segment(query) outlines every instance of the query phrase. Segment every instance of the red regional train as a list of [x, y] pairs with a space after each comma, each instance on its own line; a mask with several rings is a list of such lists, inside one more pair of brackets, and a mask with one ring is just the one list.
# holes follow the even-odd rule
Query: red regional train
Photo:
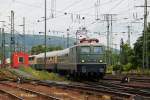
[[19, 68], [20, 66], [24, 66], [28, 67], [29, 63], [29, 55], [27, 53], [21, 52], [14, 52], [12, 55], [11, 61], [12, 59], [11, 66], [13, 68]]

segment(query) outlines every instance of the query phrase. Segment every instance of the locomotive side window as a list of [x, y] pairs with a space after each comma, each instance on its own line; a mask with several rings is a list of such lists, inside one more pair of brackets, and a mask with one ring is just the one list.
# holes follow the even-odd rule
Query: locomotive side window
[[90, 47], [86, 46], [88, 47], [81, 47], [81, 53], [90, 53]]
[[24, 58], [23, 57], [19, 57], [19, 63], [23, 63], [24, 62]]
[[102, 47], [97, 46], [96, 48], [95, 46], [93, 52], [96, 53], [102, 53], [103, 51]]

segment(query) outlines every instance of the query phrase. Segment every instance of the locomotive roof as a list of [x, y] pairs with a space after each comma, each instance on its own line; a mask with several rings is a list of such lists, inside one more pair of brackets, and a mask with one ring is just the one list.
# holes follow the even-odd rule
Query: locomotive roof
[[98, 43], [81, 43], [75, 46], [88, 46], [93, 45], [100, 46], [104, 46], [102, 44]]

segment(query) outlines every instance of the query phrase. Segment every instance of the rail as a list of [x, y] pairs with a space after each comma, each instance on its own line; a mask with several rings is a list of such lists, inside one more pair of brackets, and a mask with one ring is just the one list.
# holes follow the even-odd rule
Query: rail
[[[5, 86], [13, 87], [13, 88], [18, 88], [20, 90], [24, 91], [29, 93], [35, 94], [46, 99], [46, 100], [61, 100], [61, 99], [54, 96], [49, 95], [35, 91], [34, 91], [30, 89], [27, 89], [19, 86], [14, 86], [14, 85], [11, 85], [3, 82], [0, 82], [0, 84], [5, 85]], [[1, 90], [7, 93], [9, 93], [9, 92], [6, 91], [4, 90]], [[24, 100], [24, 99], [22, 99], [19, 97], [18, 98], [20, 98], [20, 100]], [[14, 94], [12, 94], [13, 95], [15, 96]], [[11, 93], [10, 93], [11, 94]], [[16, 96], [17, 97], [17, 96]]]
[[4, 93], [8, 95], [12, 98], [16, 100], [24, 100], [24, 99], [16, 95], [2, 89], [0, 89], [0, 92]]

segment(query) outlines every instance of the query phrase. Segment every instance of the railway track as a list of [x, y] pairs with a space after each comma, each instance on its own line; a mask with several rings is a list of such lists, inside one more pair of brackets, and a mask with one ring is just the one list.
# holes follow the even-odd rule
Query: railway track
[[[130, 79], [130, 81], [139, 82], [145, 82], [150, 83], [150, 79], [149, 76], [147, 76], [141, 75], [143, 76], [135, 75], [128, 75], [128, 76]], [[111, 75], [106, 75], [104, 79], [105, 80], [110, 80], [117, 81], [121, 81], [122, 79], [125, 75], [115, 75], [117, 76]]]
[[112, 84], [118, 86], [122, 86], [126, 87], [135, 88], [141, 90], [149, 90], [150, 92], [150, 81], [149, 83], [143, 82], [132, 81], [125, 83], [121, 83], [121, 81], [118, 81], [114, 80], [116, 81], [113, 80], [109, 81], [111, 80], [107, 81], [109, 80], [103, 80], [99, 83], [104, 83], [108, 84], [106, 83]]
[[[32, 83], [47, 86], [52, 87], [56, 87], [61, 88], [66, 90], [77, 91], [82, 93], [95, 95], [98, 96], [106, 95], [110, 97], [111, 99], [116, 100], [139, 100], [137, 99], [132, 99], [137, 97], [139, 98], [143, 98], [140, 100], [150, 100], [150, 91], [147, 91], [142, 88], [141, 89], [128, 86], [125, 86], [120, 84], [108, 82], [103, 81], [101, 82], [91, 82], [77, 83], [73, 82], [69, 83], [58, 82], [50, 81], [27, 81], [31, 84]], [[39, 98], [43, 98], [46, 100], [59, 100], [59, 99], [52, 96], [50, 96], [50, 97], [45, 94], [41, 93], [31, 90], [22, 87], [14, 86], [10, 85], [3, 82], [1, 82], [0, 85], [2, 85], [17, 88], [26, 92], [27, 93], [31, 93], [31, 95], [33, 94], [37, 96], [39, 96]], [[18, 97], [18, 100], [25, 100], [22, 97], [11, 93], [13, 96]], [[4, 90], [7, 92], [9, 91]]]
[[[106, 94], [110, 96], [111, 98], [116, 100], [117, 99], [119, 98], [121, 100], [127, 99], [128, 100], [135, 98], [142, 98], [141, 100], [150, 100], [150, 90], [148, 90], [148, 91], [144, 89], [131, 87], [125, 86], [118, 84], [103, 82], [92, 82], [82, 83], [84, 84], [80, 83], [76, 83], [64, 84], [60, 84], [59, 82], [59, 84], [51, 82], [50, 83], [46, 82], [41, 82], [43, 83], [39, 83], [41, 84], [49, 86], [53, 85], [56, 86], [66, 89], [70, 89], [77, 90], [81, 92], [85, 92], [93, 94], [100, 95]], [[137, 99], [133, 99], [135, 100]]]
[[19, 100], [30, 100], [28, 99], [37, 100], [37, 99], [44, 100], [60, 100], [60, 99], [53, 96], [52, 96], [42, 93], [28, 89], [18, 86], [11, 85], [3, 82], [0, 82], [0, 89], [1, 87], [0, 92], [8, 95], [8, 97], [14, 98], [14, 100], [17, 100], [15, 99]]
[[141, 78], [131, 77], [131, 81], [141, 82], [145, 82], [150, 83], [150, 78]]
[[24, 99], [14, 94], [2, 89], [0, 89], [0, 94], [4, 95], [3, 96], [2, 98], [9, 99], [19, 100], [23, 100]]
[[78, 91], [82, 93], [93, 94], [99, 96], [105, 95], [109, 96], [112, 100], [132, 100], [132, 97], [133, 99], [135, 95], [131, 94], [118, 91], [113, 90], [105, 87], [98, 88], [91, 85], [79, 83], [73, 83], [65, 84], [67, 83], [63, 84], [65, 83], [60, 84], [62, 83], [49, 82], [45, 81], [47, 82], [41, 81], [43, 82], [40, 82], [37, 84], [49, 86], [53, 86], [65, 89], [71, 90]]
[[142, 88], [128, 87], [130, 86], [119, 84], [114, 83], [102, 82], [87, 82], [86, 84], [90, 85], [96, 88], [106, 88], [107, 90], [107, 88], [111, 90], [118, 91], [131, 94], [136, 95], [143, 97], [148, 98], [150, 99], [150, 88], [149, 90], [145, 90], [145, 87], [144, 89]]

